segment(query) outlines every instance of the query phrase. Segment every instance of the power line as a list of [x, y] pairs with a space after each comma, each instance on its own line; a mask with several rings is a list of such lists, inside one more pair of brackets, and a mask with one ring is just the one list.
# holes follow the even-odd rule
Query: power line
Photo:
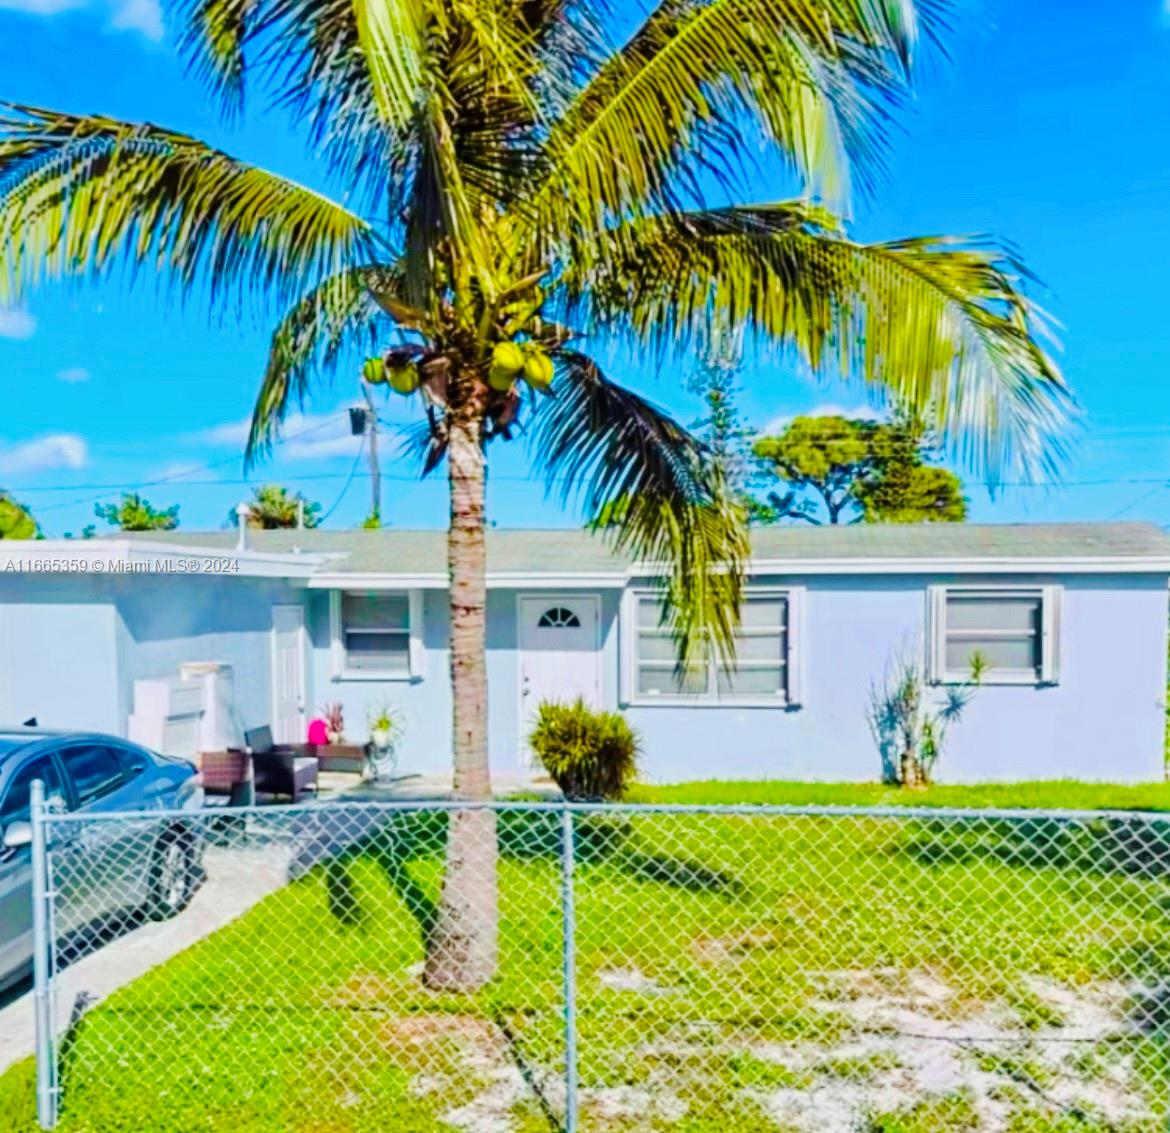
[[327, 511], [319, 518], [318, 523], [322, 523], [329, 518], [340, 504], [354, 481], [366, 442], [366, 434], [362, 435], [362, 440], [345, 484], [337, 498]]
[[[184, 479], [193, 473], [207, 471], [229, 464], [238, 462], [240, 458], [238, 453], [225, 458], [151, 480], [100, 484], [57, 485], [7, 489], [10, 493], [24, 495], [39, 491], [98, 491], [102, 494], [109, 490], [128, 489], [139, 491], [146, 488], [177, 482], [193, 484], [241, 483], [247, 484], [255, 481], [247, 478], [235, 481], [228, 480], [192, 481]], [[323, 421], [281, 439], [282, 441], [295, 440], [332, 425], [339, 414], [334, 414]], [[37, 508], [41, 513], [95, 501], [101, 498], [100, 494]]]
[[[92, 490], [105, 491], [151, 487], [166, 483], [175, 483], [179, 486], [224, 486], [256, 484], [266, 477], [248, 477], [193, 480], [185, 478], [191, 474], [185, 471], [174, 476], [148, 481], [132, 481], [10, 487], [5, 489], [13, 494], [26, 495], [38, 492], [50, 492]], [[1057, 481], [1049, 483], [1026, 481], [964, 481], [964, 486], [1003, 489], [1040, 489], [1055, 491], [1067, 488], [1100, 487], [1123, 485], [1156, 485], [1156, 489], [1170, 488], [1170, 479], [1164, 476]], [[550, 478], [536, 473], [520, 475], [488, 474], [489, 482], [564, 482], [572, 478], [559, 476]], [[351, 477], [349, 472], [283, 475], [276, 479], [289, 483], [337, 480]], [[420, 482], [419, 475], [391, 474], [383, 472], [381, 478], [404, 483]], [[204, 471], [239, 459], [233, 458], [196, 468], [190, 472]], [[39, 509], [43, 511], [83, 501], [92, 497]], [[368, 478], [371, 474], [367, 471], [353, 472], [354, 477]]]

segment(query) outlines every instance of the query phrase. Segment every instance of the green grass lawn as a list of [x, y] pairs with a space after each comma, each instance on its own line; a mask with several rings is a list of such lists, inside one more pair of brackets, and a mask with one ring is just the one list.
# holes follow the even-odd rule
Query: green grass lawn
[[[846, 1130], [905, 1133], [998, 1129], [1011, 1133], [1155, 1133], [1170, 1115], [1165, 1006], [1134, 998], [1135, 986], [1170, 981], [1170, 834], [1156, 841], [1137, 823], [1000, 822], [956, 825], [931, 819], [643, 815], [581, 820], [577, 880], [583, 1129], [589, 1133]], [[399, 821], [337, 861], [324, 864], [92, 1010], [70, 1038], [63, 1060], [66, 1133], [409, 1133], [556, 1130], [563, 1067], [558, 832], [555, 815], [511, 814], [501, 816], [501, 960], [498, 978], [476, 997], [439, 995], [420, 985], [423, 929], [439, 890], [444, 822], [431, 816]], [[638, 789], [638, 800], [1152, 808], [1170, 802], [1166, 789], [1050, 784], [1019, 787], [937, 788], [902, 798], [878, 787], [715, 783]], [[33, 1130], [32, 1068], [26, 1062], [0, 1078], [0, 1132]], [[841, 1106], [853, 1105], [857, 1120], [841, 1125]]]
[[711, 780], [659, 786], [640, 786], [631, 794], [632, 801], [689, 804], [744, 804], [888, 806], [915, 806], [1073, 809], [1170, 810], [1170, 783], [1149, 783], [1134, 785], [1064, 781], [962, 785], [937, 785], [921, 790], [908, 791], [876, 783], [823, 783], [772, 781], [719, 781]]

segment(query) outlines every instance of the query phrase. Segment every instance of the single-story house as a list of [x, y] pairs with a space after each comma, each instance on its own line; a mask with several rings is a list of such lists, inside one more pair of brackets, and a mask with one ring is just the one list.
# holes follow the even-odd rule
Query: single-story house
[[[950, 781], [1065, 777], [1147, 781], [1163, 777], [1170, 537], [1144, 524], [992, 525], [917, 525], [757, 529], [736, 671], [714, 664], [680, 683], [660, 621], [651, 571], [612, 553], [603, 539], [579, 530], [489, 530], [487, 659], [490, 684], [490, 759], [501, 782], [527, 773], [526, 731], [534, 708], [544, 699], [577, 697], [624, 712], [643, 737], [645, 775], [662, 781], [707, 777], [876, 778], [880, 763], [865, 715], [870, 690], [899, 656], [919, 658], [937, 686], [964, 679], [974, 649], [990, 666], [962, 721], [952, 730], [940, 777]], [[240, 728], [271, 723], [278, 739], [303, 739], [307, 722], [328, 701], [343, 705], [348, 739], [365, 741], [369, 710], [392, 705], [406, 723], [401, 768], [436, 775], [450, 766], [445, 532], [391, 529], [250, 531], [241, 549], [235, 531], [150, 533], [90, 541], [0, 542], [0, 720], [125, 733], [144, 711], [142, 681], [175, 678], [189, 662], [216, 662], [231, 668], [230, 704], [218, 708]]]

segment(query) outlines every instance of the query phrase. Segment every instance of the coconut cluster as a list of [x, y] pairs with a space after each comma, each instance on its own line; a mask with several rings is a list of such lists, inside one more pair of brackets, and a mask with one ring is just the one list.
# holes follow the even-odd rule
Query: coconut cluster
[[[554, 363], [541, 346], [533, 342], [518, 343], [505, 341], [497, 344], [493, 350], [488, 373], [488, 383], [493, 390], [503, 393], [512, 391], [517, 381], [522, 379], [538, 392], [547, 392], [551, 386], [554, 374]], [[423, 380], [417, 361], [404, 351], [392, 350], [382, 358], [372, 357], [363, 362], [362, 377], [370, 385], [387, 384], [396, 392], [404, 396], [413, 395], [420, 387]]]
[[506, 341], [497, 344], [493, 350], [488, 376], [489, 386], [499, 392], [509, 392], [517, 380], [522, 377], [533, 389], [543, 392], [548, 390], [553, 380], [554, 368], [552, 360], [540, 346], [532, 342], [518, 343]]

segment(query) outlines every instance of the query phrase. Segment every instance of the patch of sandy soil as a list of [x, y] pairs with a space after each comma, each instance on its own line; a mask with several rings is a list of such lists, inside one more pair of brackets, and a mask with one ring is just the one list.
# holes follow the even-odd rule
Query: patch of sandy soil
[[845, 1018], [848, 1036], [835, 1044], [759, 1044], [752, 1053], [805, 1077], [801, 1085], [754, 1093], [757, 1100], [781, 1126], [810, 1133], [854, 1133], [868, 1115], [895, 1112], [960, 1091], [970, 1099], [981, 1133], [1007, 1133], [1013, 1112], [1021, 1107], [1057, 1114], [1072, 1110], [1112, 1126], [1133, 1122], [1156, 1128], [1154, 1114], [1131, 1059], [1109, 1041], [1135, 1032], [1122, 1013], [1128, 994], [1120, 985], [1100, 983], [1078, 990], [1036, 977], [1025, 980], [1026, 990], [1048, 1007], [1053, 1023], [1028, 1030], [1019, 1014], [1007, 1005], [985, 1006], [962, 1000], [957, 991], [938, 978], [924, 973], [898, 977], [868, 972], [836, 974], [830, 998], [812, 1001], [809, 1007]]
[[[1123, 1045], [1110, 1041], [1139, 1033], [1125, 1015], [1131, 989], [1105, 981], [1076, 989], [1037, 976], [1022, 980], [1022, 990], [1044, 1010], [1024, 1016], [1012, 1003], [981, 1003], [934, 973], [887, 970], [825, 973], [822, 994], [808, 1002], [808, 1010], [840, 1022], [834, 1042], [754, 1042], [743, 1034], [732, 1039], [698, 1020], [636, 1053], [672, 1055], [672, 1065], [638, 1083], [581, 1090], [582, 1107], [600, 1129], [610, 1123], [679, 1122], [689, 1109], [679, 1092], [678, 1062], [701, 1066], [715, 1054], [742, 1052], [786, 1070], [794, 1081], [780, 1088], [759, 1087], [745, 1091], [783, 1130], [804, 1133], [856, 1133], [870, 1115], [893, 1113], [961, 1091], [970, 1101], [980, 1133], [1007, 1133], [1020, 1109], [1053, 1114], [1075, 1112], [1104, 1127], [1158, 1128], [1143, 1082]], [[475, 1096], [441, 1115], [446, 1125], [466, 1133], [515, 1133], [517, 1107], [534, 1096], [503, 1033], [489, 1020], [442, 1013], [422, 1013], [388, 1020], [381, 1031], [383, 1041], [414, 1058], [418, 1068], [411, 1087], [415, 1095], [440, 1097], [478, 1082]], [[599, 973], [607, 987], [639, 996], [672, 991], [632, 968]], [[536, 1067], [545, 1104], [561, 1113], [565, 1099], [559, 1072]], [[350, 994], [376, 990], [354, 987]]]

